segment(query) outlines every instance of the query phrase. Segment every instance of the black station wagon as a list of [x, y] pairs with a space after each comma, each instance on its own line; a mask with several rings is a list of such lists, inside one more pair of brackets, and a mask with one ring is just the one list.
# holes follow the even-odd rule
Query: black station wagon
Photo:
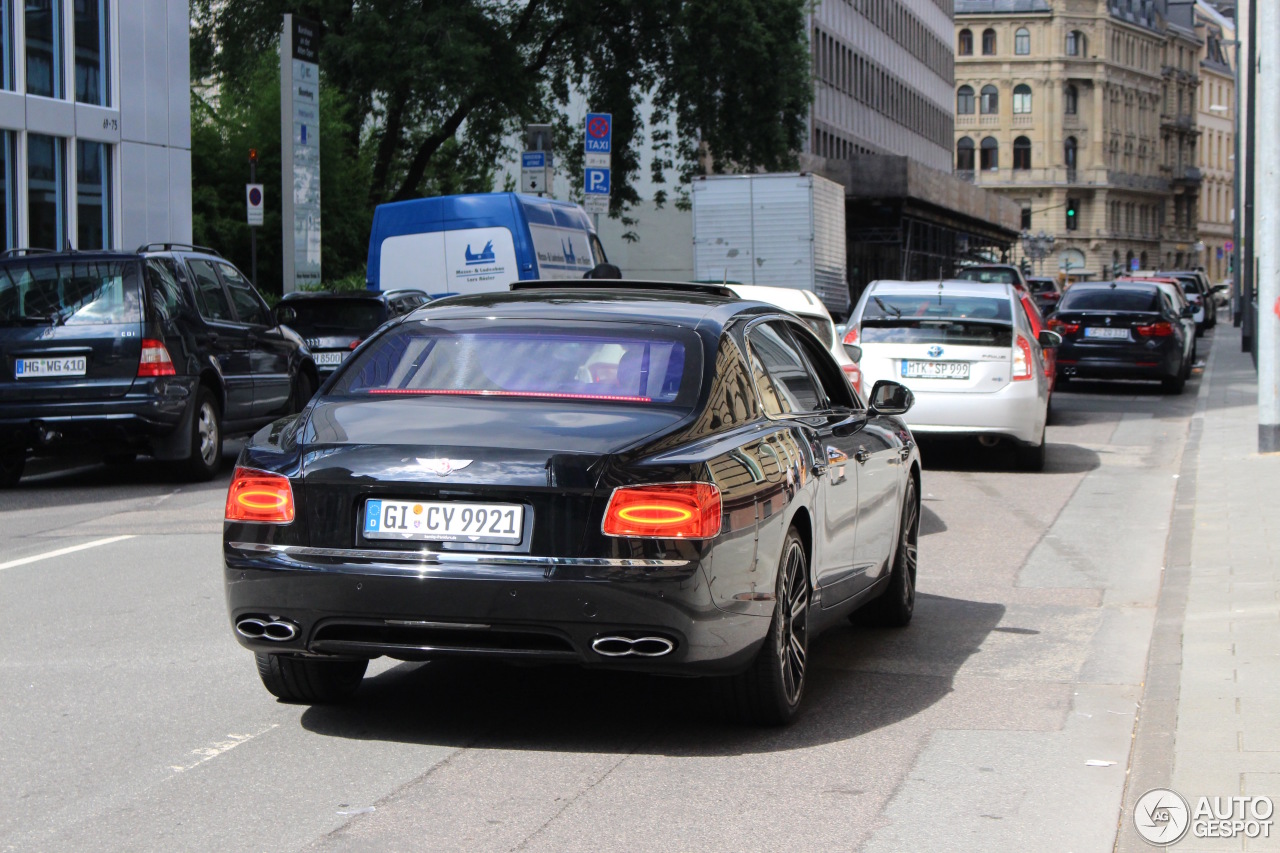
[[342, 700], [357, 690], [369, 660], [383, 655], [411, 661], [450, 656], [567, 663], [640, 672], [719, 677], [743, 719], [781, 723], [795, 715], [804, 690], [810, 639], [856, 611], [879, 624], [906, 625], [914, 609], [921, 457], [900, 417], [911, 405], [910, 391], [895, 382], [878, 383], [867, 404], [858, 398], [827, 349], [798, 318], [715, 285], [584, 281], [518, 283], [509, 292], [443, 299], [384, 326], [360, 346], [306, 409], [259, 432], [241, 453], [225, 506], [225, 579], [231, 626], [239, 642], [254, 653], [266, 689], [285, 700], [310, 703]]

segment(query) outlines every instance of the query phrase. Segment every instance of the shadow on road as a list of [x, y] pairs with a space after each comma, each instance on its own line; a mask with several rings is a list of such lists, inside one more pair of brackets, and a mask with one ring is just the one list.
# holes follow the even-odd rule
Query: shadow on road
[[353, 702], [342, 706], [312, 706], [300, 718], [306, 730], [330, 737], [490, 749], [549, 750], [568, 752], [727, 755], [790, 750], [852, 738], [914, 716], [949, 695], [956, 673], [999, 623], [1006, 609], [1002, 605], [920, 594], [913, 623], [906, 630], [835, 628], [814, 642], [804, 711], [798, 721], [782, 729], [756, 728], [726, 722], [713, 685], [704, 680], [667, 678], [557, 666], [519, 667], [456, 661], [403, 664], [365, 681]]
[[[994, 447], [986, 447], [972, 439], [937, 440], [918, 437], [924, 470], [973, 471], [1016, 471], [1014, 444], [1008, 441], [1002, 441]], [[1095, 451], [1076, 445], [1049, 441], [1046, 451], [1045, 473], [1086, 473], [1101, 466], [1101, 458]]]
[[920, 527], [919, 536], [926, 536], [937, 533], [944, 532], [949, 528], [939, 515], [927, 506], [927, 499], [921, 503], [920, 522]]

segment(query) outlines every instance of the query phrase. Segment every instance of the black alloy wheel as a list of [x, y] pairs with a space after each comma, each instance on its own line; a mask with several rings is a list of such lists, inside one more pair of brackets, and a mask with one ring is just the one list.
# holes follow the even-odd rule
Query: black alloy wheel
[[744, 722], [765, 725], [782, 725], [793, 719], [798, 712], [804, 691], [808, 656], [808, 623], [810, 596], [807, 558], [802, 540], [794, 527], [789, 529], [783, 546], [778, 569], [775, 610], [764, 645], [748, 670], [727, 680], [726, 686], [732, 711]]
[[315, 704], [339, 703], [348, 699], [358, 690], [368, 665], [368, 660], [326, 660], [265, 653], [255, 653], [258, 672], [266, 689], [281, 700], [292, 703]]
[[0, 454], [0, 488], [9, 488], [17, 485], [23, 473], [26, 459], [25, 451], [7, 452]]
[[850, 616], [850, 620], [858, 624], [886, 627], [906, 627], [912, 619], [916, 594], [920, 508], [915, 480], [913, 476], [908, 481], [902, 512], [902, 521], [890, 579], [886, 592]]
[[190, 455], [184, 463], [185, 471], [192, 480], [205, 481], [212, 479], [220, 468], [222, 451], [222, 439], [220, 413], [217, 403], [212, 392], [206, 386], [198, 386], [195, 402], [195, 410], [192, 416], [190, 441], [191, 445]]

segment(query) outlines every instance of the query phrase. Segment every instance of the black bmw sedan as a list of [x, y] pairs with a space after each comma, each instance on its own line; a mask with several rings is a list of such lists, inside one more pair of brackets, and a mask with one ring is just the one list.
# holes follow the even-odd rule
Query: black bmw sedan
[[369, 660], [381, 656], [414, 661], [449, 656], [568, 663], [641, 672], [720, 677], [744, 720], [783, 723], [796, 713], [804, 690], [810, 641], [819, 631], [853, 614], [878, 624], [904, 626], [914, 606], [921, 463], [912, 436], [899, 417], [912, 405], [910, 391], [894, 382], [879, 382], [864, 405], [822, 343], [798, 318], [713, 285], [583, 281], [518, 283], [511, 292], [444, 299], [388, 324], [361, 345], [303, 412], [265, 427], [244, 447], [225, 502], [225, 580], [230, 619], [238, 641], [254, 653], [264, 686], [281, 699], [306, 703], [340, 701], [357, 690]]

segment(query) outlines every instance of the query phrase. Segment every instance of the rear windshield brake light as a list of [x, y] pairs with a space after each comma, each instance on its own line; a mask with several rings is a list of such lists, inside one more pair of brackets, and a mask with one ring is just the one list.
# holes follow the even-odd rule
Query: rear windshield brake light
[[372, 395], [403, 396], [457, 396], [480, 397], [512, 397], [538, 399], [611, 401], [617, 402], [651, 403], [653, 398], [641, 396], [613, 395], [599, 395], [584, 393], [574, 393], [462, 389], [368, 389], [363, 392]]

